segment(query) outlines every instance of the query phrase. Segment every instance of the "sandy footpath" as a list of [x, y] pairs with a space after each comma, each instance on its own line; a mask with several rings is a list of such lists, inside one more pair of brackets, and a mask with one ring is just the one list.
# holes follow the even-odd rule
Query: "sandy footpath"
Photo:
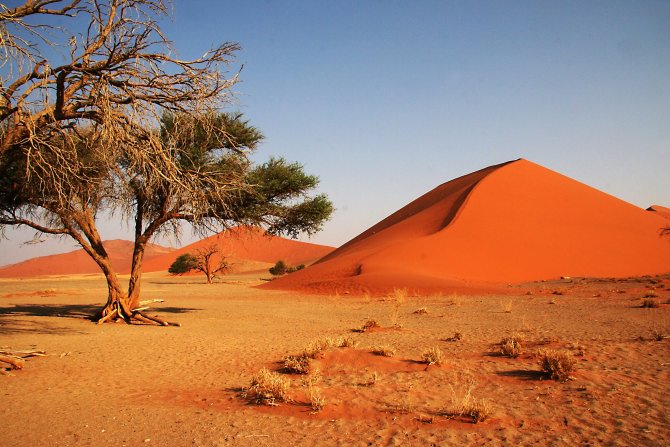
[[[146, 327], [111, 324], [97, 326], [84, 318], [105, 300], [105, 283], [100, 276], [88, 275], [25, 280], [0, 280], [0, 346], [45, 349], [48, 357], [28, 359], [24, 369], [0, 378], [2, 446], [159, 446], [394, 445], [502, 445], [664, 446], [670, 438], [670, 339], [653, 341], [653, 334], [670, 335], [670, 277], [634, 281], [533, 283], [520, 288], [513, 296], [409, 296], [400, 302], [394, 298], [343, 295], [315, 296], [255, 289], [259, 275], [226, 277], [224, 282], [206, 286], [199, 277], [172, 278], [150, 273], [143, 282], [143, 299], [163, 298], [154, 313], [181, 323], [182, 327]], [[324, 409], [314, 415], [306, 404], [303, 377], [289, 375], [294, 403], [271, 408], [248, 405], [238, 393], [263, 366], [276, 371], [283, 356], [298, 353], [316, 338], [350, 336], [358, 343], [357, 348], [335, 348], [313, 363], [323, 375], [318, 386], [326, 400]], [[542, 379], [534, 352], [546, 348], [568, 349], [576, 355], [578, 369], [566, 383]], [[472, 396], [490, 403], [492, 416], [478, 424], [445, 416], [456, 401], [470, 388]], [[524, 339], [525, 352], [517, 358], [501, 357], [495, 344], [515, 332]], [[437, 346], [446, 354], [444, 365], [427, 367], [418, 362], [425, 348]], [[375, 356], [368, 351], [379, 345], [391, 345], [397, 352], [390, 358]], [[363, 333], [352, 331], [374, 318], [383, 328]], [[653, 294], [659, 308], [640, 308], [643, 294]], [[448, 341], [457, 332], [462, 334], [461, 341]]]

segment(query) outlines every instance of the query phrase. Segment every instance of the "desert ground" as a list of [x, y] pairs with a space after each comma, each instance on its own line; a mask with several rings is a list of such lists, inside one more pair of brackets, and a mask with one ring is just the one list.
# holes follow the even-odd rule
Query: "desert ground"
[[[267, 274], [257, 272], [223, 277], [214, 285], [206, 285], [201, 276], [171, 277], [158, 272], [144, 275], [143, 299], [165, 299], [147, 311], [181, 324], [181, 328], [116, 324], [96, 325], [86, 318], [106, 300], [106, 285], [100, 274], [0, 280], [0, 347], [44, 350], [47, 356], [27, 358], [24, 368], [0, 375], [2, 446], [184, 446], [368, 445], [391, 446], [468, 445], [663, 446], [670, 437], [670, 338], [670, 276], [602, 280], [574, 278], [512, 286], [499, 295], [418, 295], [402, 288], [384, 296], [346, 294], [310, 295], [256, 288]], [[253, 403], [243, 393], [263, 367], [291, 380], [288, 394], [292, 401], [270, 406]], [[326, 338], [345, 340], [348, 347], [331, 347], [315, 355], [307, 375], [283, 373], [282, 358], [300, 353], [309, 345]], [[541, 372], [538, 352], [544, 349], [567, 350], [577, 362], [567, 381], [553, 381]], [[522, 351], [518, 357], [502, 356], [499, 342], [515, 333], [521, 339]], [[477, 423], [461, 411], [464, 404], [476, 402], [489, 411], [486, 419]], [[422, 352], [435, 346], [445, 354], [441, 366], [422, 363]], [[320, 412], [310, 404], [310, 391], [323, 399]], [[394, 351], [391, 358], [371, 353], [381, 347]], [[359, 331], [369, 320], [375, 320], [379, 327]], [[659, 307], [641, 307], [646, 301]]]

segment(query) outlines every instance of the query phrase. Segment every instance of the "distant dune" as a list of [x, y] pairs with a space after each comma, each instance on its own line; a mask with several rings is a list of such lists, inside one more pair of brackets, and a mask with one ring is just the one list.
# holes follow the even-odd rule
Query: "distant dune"
[[[47, 275], [60, 275], [101, 273], [100, 268], [82, 248], [68, 253], [38, 257], [0, 268], [0, 277], [4, 278], [15, 277], [27, 277]], [[133, 247], [133, 243], [125, 240], [110, 240], [103, 243], [109, 255], [112, 264], [118, 273], [125, 274], [130, 273]], [[164, 255], [173, 251], [175, 249], [149, 243], [145, 252], [145, 259], [149, 260], [154, 257]]]
[[307, 269], [273, 281], [262, 287], [319, 291], [387, 291], [397, 287], [420, 291], [484, 290], [511, 283], [571, 276], [619, 277], [670, 272], [670, 240], [659, 238], [659, 229], [667, 223], [662, 216], [649, 212], [529, 161], [522, 159], [489, 167], [445, 183], [417, 199], [361, 234]]
[[[267, 264], [274, 264], [279, 258], [293, 265], [313, 262], [334, 250], [332, 247], [267, 236], [262, 231], [244, 228], [237, 228], [209, 237], [179, 249], [169, 248], [151, 244], [147, 247], [143, 264], [143, 272], [166, 271], [179, 254], [192, 253], [197, 249], [213, 243], [219, 245], [223, 254], [230, 257], [237, 271], [256, 270], [262, 268], [267, 268]], [[52, 275], [81, 274], [100, 273], [100, 269], [82, 249], [67, 253], [40, 257], [0, 268], [0, 278]], [[130, 273], [133, 242], [121, 240], [111, 240], [104, 243], [114, 267], [120, 275]]]
[[185, 253], [193, 253], [198, 249], [213, 244], [218, 245], [222, 253], [230, 258], [235, 263], [238, 271], [253, 270], [266, 267], [268, 263], [273, 264], [280, 259], [292, 265], [307, 264], [315, 261], [333, 251], [334, 247], [320, 245], [287, 239], [282, 237], [270, 236], [257, 229], [238, 227], [206, 238], [167, 254], [149, 259], [144, 263], [144, 271], [166, 271], [179, 255]]

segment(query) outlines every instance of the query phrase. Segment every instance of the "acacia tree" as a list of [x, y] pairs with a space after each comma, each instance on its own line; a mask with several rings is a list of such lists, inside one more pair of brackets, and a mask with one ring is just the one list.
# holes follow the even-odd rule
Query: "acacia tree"
[[[189, 221], [197, 231], [204, 232], [240, 224], [263, 226], [271, 233], [292, 235], [317, 231], [333, 210], [325, 195], [308, 196], [319, 180], [302, 172], [302, 166], [279, 159], [254, 167], [247, 156], [262, 139], [262, 134], [238, 115], [217, 113], [236, 77], [225, 80], [218, 66], [229, 61], [238, 45], [226, 43], [194, 61], [181, 61], [170, 55], [169, 44], [156, 24], [156, 15], [165, 13], [163, 2], [139, 0], [73, 1], [56, 10], [47, 9], [50, 5], [64, 3], [53, 0], [29, 0], [22, 7], [1, 11], [0, 24], [4, 48], [16, 78], [10, 83], [3, 77], [0, 115], [0, 225], [27, 225], [42, 233], [72, 236], [101, 268], [108, 282], [108, 301], [95, 318], [100, 322], [116, 319], [162, 322], [138, 311], [143, 250], [152, 237], [162, 232], [179, 232], [179, 221]], [[127, 292], [122, 288], [103, 245], [95, 220], [102, 211], [115, 212], [135, 223], [135, 241], [131, 275]], [[37, 43], [29, 41], [43, 28], [27, 23], [23, 18], [48, 14], [84, 17], [88, 23], [87, 32], [67, 39], [72, 53], [69, 61], [60, 65], [45, 61]], [[21, 38], [7, 31], [12, 25], [28, 35]], [[159, 129], [151, 124], [160, 121]], [[22, 68], [33, 63], [31, 70]]]
[[195, 270], [205, 273], [207, 284], [212, 284], [213, 279], [221, 272], [227, 272], [231, 266], [226, 256], [221, 255], [218, 244], [211, 244], [196, 250], [194, 255], [188, 253], [180, 255], [170, 267], [168, 273], [180, 275]]

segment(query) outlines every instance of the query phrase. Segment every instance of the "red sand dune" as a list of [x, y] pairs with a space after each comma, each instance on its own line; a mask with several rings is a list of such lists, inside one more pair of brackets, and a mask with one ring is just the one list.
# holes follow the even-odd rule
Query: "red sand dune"
[[[215, 243], [220, 246], [221, 252], [229, 256], [234, 263], [237, 271], [255, 270], [266, 267], [267, 262], [274, 264], [277, 260], [282, 259], [291, 265], [306, 264], [314, 261], [331, 252], [335, 248], [264, 235], [261, 230], [241, 228], [223, 232], [178, 249], [168, 248], [152, 244], [147, 247], [143, 264], [143, 272], [166, 271], [179, 254], [194, 253], [196, 249]], [[0, 277], [29, 277], [33, 276], [100, 273], [100, 269], [82, 249], [67, 253], [41, 257], [0, 268]], [[133, 242], [121, 240], [112, 240], [104, 243], [113, 265], [118, 273], [126, 274], [130, 272]]]
[[486, 168], [448, 182], [427, 193], [380, 222], [307, 269], [276, 280], [262, 287], [324, 291], [368, 291], [375, 293], [402, 287], [418, 291], [482, 291], [508, 283], [572, 276], [619, 277], [670, 272], [670, 239], [659, 237], [659, 229], [667, 222], [663, 218], [529, 161], [522, 159]]
[[[38, 257], [0, 268], [0, 277], [4, 278], [15, 277], [28, 277], [48, 275], [89, 274], [102, 272], [98, 266], [82, 248], [68, 253]], [[125, 274], [130, 273], [133, 243], [125, 240], [110, 240], [103, 243], [109, 255], [112, 264], [118, 273]], [[149, 260], [154, 257], [169, 253], [175, 249], [148, 243], [145, 253], [145, 259]]]
[[670, 208], [658, 205], [653, 205], [646, 209], [648, 210], [647, 211], [653, 212], [669, 221], [670, 221]]
[[238, 227], [206, 238], [167, 254], [149, 259], [145, 261], [143, 270], [148, 272], [153, 271], [166, 271], [179, 255], [185, 253], [193, 253], [198, 249], [214, 244], [218, 245], [222, 253], [230, 258], [232, 262], [236, 263], [236, 271], [241, 271], [260, 268], [265, 268], [265, 264], [258, 263], [274, 263], [281, 259], [291, 265], [308, 264], [333, 251], [333, 247], [326, 246], [292, 240], [280, 237], [269, 236], [261, 230], [257, 229]]

